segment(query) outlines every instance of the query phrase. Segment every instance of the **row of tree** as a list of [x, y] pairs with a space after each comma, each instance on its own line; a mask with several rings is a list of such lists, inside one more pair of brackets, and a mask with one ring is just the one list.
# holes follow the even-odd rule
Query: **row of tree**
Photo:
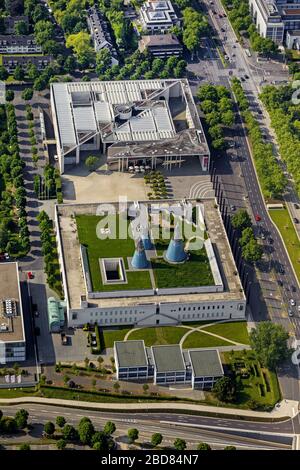
[[243, 209], [239, 209], [231, 218], [231, 222], [233, 227], [238, 231], [239, 239], [239, 243], [242, 249], [242, 256], [246, 262], [250, 262], [251, 263], [259, 261], [262, 257], [263, 251], [262, 247], [257, 241], [254, 235], [251, 219], [247, 211]]
[[[297, 90], [289, 86], [278, 87], [270, 86], [264, 87], [260, 97], [267, 109], [271, 119], [271, 125], [275, 131], [280, 152], [281, 157], [286, 164], [289, 172], [293, 177], [298, 194], [300, 194], [300, 108]], [[291, 99], [294, 92], [295, 99]]]
[[286, 185], [286, 179], [282, 169], [279, 165], [274, 156], [272, 144], [264, 141], [263, 135], [258, 122], [249, 110], [249, 103], [239, 79], [235, 78], [231, 81], [233, 90], [247, 128], [257, 172], [264, 197], [268, 199], [273, 198], [282, 198]]
[[60, 276], [60, 271], [58, 262], [58, 258], [56, 246], [55, 236], [53, 228], [53, 224], [48, 215], [45, 211], [41, 211], [37, 217], [39, 223], [39, 227], [41, 231], [40, 237], [42, 245], [42, 253], [44, 257], [45, 268], [45, 272], [47, 276], [47, 282], [49, 286], [61, 295], [62, 295], [62, 286]]
[[249, 0], [221, 0], [229, 11], [228, 15], [233, 27], [237, 33], [246, 37], [250, 39], [251, 48], [255, 51], [262, 54], [267, 55], [277, 52], [278, 46], [269, 38], [261, 37], [257, 31], [250, 14]]
[[209, 29], [209, 25], [206, 17], [198, 11], [191, 7], [186, 7], [188, 8], [183, 9], [183, 28], [182, 39], [183, 43], [190, 53], [194, 53], [199, 46], [200, 39], [208, 35]]
[[26, 202], [26, 192], [24, 187], [23, 170], [25, 163], [21, 160], [17, 134], [17, 125], [14, 106], [10, 103], [5, 106], [0, 106], [0, 113], [1, 131], [0, 140], [0, 238], [0, 251], [4, 251], [8, 253], [12, 256], [23, 256], [28, 252], [30, 247], [29, 238], [29, 233], [27, 225]]
[[226, 148], [226, 144], [224, 136], [224, 128], [232, 126], [234, 123], [235, 118], [233, 110], [233, 105], [230, 92], [226, 87], [208, 84], [200, 87], [197, 93], [197, 96], [200, 101], [200, 107], [205, 115], [205, 119], [209, 127], [208, 131], [211, 138], [213, 148], [220, 150]]

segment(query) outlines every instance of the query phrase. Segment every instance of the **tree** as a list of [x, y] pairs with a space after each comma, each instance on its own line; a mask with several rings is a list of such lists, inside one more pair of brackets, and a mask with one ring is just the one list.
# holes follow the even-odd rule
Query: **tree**
[[74, 426], [70, 425], [71, 424], [66, 424], [63, 429], [62, 432], [64, 439], [68, 441], [73, 441], [77, 440], [78, 436], [78, 433]]
[[3, 65], [0, 65], [0, 80], [5, 80], [7, 79], [9, 75], [7, 70], [6, 69]]
[[15, 80], [20, 81], [24, 80], [25, 74], [24, 70], [23, 69], [20, 65], [17, 65], [14, 71], [13, 76]]
[[139, 435], [139, 431], [135, 428], [130, 428], [127, 433], [129, 439], [131, 443], [132, 443], [138, 439]]
[[221, 401], [226, 402], [230, 402], [234, 400], [236, 393], [236, 387], [235, 382], [231, 377], [225, 376], [216, 381], [213, 388], [213, 393], [216, 398]]
[[145, 383], [144, 385], [143, 383], [143, 390], [146, 395], [149, 389], [149, 385]]
[[63, 428], [66, 423], [66, 419], [62, 416], [57, 416], [56, 420], [56, 424], [61, 428]]
[[78, 427], [78, 431], [80, 440], [83, 444], [90, 444], [95, 431], [94, 427], [90, 419], [86, 417], [85, 417], [80, 420]]
[[120, 386], [119, 382], [115, 382], [113, 386], [114, 389], [117, 393], [119, 391], [120, 387]]
[[224, 450], [237, 450], [235, 446], [230, 445], [225, 447], [224, 446]]
[[102, 364], [103, 364], [104, 360], [102, 356], [98, 356], [97, 358], [98, 366], [100, 369]]
[[210, 445], [204, 442], [200, 442], [197, 447], [197, 450], [202, 451], [212, 450]]
[[24, 443], [20, 445], [19, 448], [20, 451], [27, 451], [31, 450], [31, 448], [29, 444]]
[[18, 35], [27, 35], [28, 33], [28, 27], [27, 23], [23, 20], [19, 20], [15, 25], [15, 34]]
[[105, 73], [107, 69], [111, 66], [111, 53], [109, 49], [107, 48], [103, 48], [103, 49], [99, 51], [96, 55], [96, 71], [97, 75], [101, 75]]
[[11, 417], [7, 416], [3, 416], [0, 422], [0, 430], [5, 434], [12, 434], [16, 432], [17, 430], [17, 424], [15, 419]]
[[64, 450], [66, 447], [67, 443], [65, 439], [59, 439], [56, 444], [58, 450]]
[[49, 436], [53, 435], [55, 431], [55, 426], [53, 422], [49, 421], [45, 423], [44, 428], [44, 432]]
[[7, 102], [10, 102], [14, 100], [14, 96], [15, 96], [13, 91], [12, 90], [8, 90], [6, 91], [6, 95], [5, 97]]
[[92, 437], [90, 446], [91, 445], [94, 449], [96, 447], [94, 447], [96, 443], [98, 444], [97, 449], [97, 450], [106, 451], [108, 450], [108, 437], [104, 432], [100, 432], [98, 431], [97, 433], [96, 431]]
[[242, 251], [242, 255], [245, 261], [252, 263], [255, 262], [259, 261], [262, 257], [263, 253], [263, 249], [261, 245], [258, 244], [257, 240], [253, 237], [247, 244], [243, 246]]
[[88, 156], [85, 162], [85, 164], [90, 171], [96, 168], [97, 164], [98, 164], [99, 160], [97, 157], [93, 156]]
[[243, 230], [241, 236], [239, 240], [239, 244], [242, 246], [243, 246], [247, 245], [250, 241], [250, 240], [254, 239], [254, 235], [252, 227], [248, 227], [244, 229]]
[[258, 359], [264, 366], [274, 371], [279, 364], [290, 356], [291, 352], [288, 346], [289, 333], [280, 325], [266, 321], [258, 323], [256, 329], [252, 329], [250, 336], [250, 343], [252, 348], [253, 348]]
[[163, 437], [161, 433], [154, 433], [151, 437], [151, 445], [155, 447], [161, 444], [161, 443], [163, 439]]
[[33, 92], [32, 88], [25, 88], [22, 93], [21, 97], [26, 101], [27, 101], [31, 100], [33, 96]]
[[66, 46], [72, 48], [76, 56], [79, 63], [84, 67], [88, 66], [94, 62], [94, 51], [90, 44], [90, 35], [84, 31], [77, 32], [79, 33], [69, 35], [66, 41]]
[[233, 227], [241, 231], [245, 228], [247, 227], [251, 227], [252, 223], [251, 224], [251, 219], [248, 213], [245, 209], [239, 209], [231, 218], [231, 222]]
[[104, 435], [110, 436], [115, 432], [116, 428], [116, 426], [114, 422], [108, 421], [105, 425], [103, 431], [106, 434]]
[[173, 444], [175, 449], [179, 451], [184, 451], [186, 449], [187, 445], [185, 440], [178, 438], [176, 438]]
[[221, 122], [226, 126], [231, 127], [234, 123], [234, 114], [232, 110], [227, 110], [227, 111], [222, 113], [221, 118]]
[[23, 429], [27, 427], [27, 422], [29, 414], [27, 410], [23, 409], [21, 409], [16, 412], [15, 417], [16, 422], [17, 426], [19, 429]]

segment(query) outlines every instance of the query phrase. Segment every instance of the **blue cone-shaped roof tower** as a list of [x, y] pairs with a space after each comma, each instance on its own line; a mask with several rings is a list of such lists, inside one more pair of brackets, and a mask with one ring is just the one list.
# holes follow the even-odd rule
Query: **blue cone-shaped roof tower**
[[151, 250], [153, 249], [153, 245], [151, 239], [149, 235], [149, 232], [148, 227], [142, 227], [141, 232], [141, 236], [144, 248], [146, 249], [144, 250]]
[[134, 269], [143, 269], [148, 268], [149, 264], [149, 263], [146, 256], [145, 250], [142, 239], [140, 238], [137, 242], [137, 243], [134, 255], [131, 261], [131, 264]]
[[187, 258], [187, 254], [184, 249], [184, 243], [180, 233], [180, 229], [178, 223], [175, 227], [174, 232], [174, 236], [172, 240], [170, 242], [167, 250], [165, 256], [165, 258], [168, 262], [173, 263], [177, 263], [184, 262]]

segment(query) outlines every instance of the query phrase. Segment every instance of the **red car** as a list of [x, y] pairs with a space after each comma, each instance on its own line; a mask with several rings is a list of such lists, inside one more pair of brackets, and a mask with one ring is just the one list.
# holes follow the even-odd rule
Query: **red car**
[[261, 221], [261, 217], [257, 214], [255, 215], [255, 219], [257, 222]]
[[28, 272], [27, 275], [27, 276], [29, 280], [34, 278], [34, 276], [32, 272]]

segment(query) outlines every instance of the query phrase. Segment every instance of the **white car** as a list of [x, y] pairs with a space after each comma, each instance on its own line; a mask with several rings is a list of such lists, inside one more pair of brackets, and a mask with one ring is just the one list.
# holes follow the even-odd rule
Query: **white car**
[[300, 313], [300, 305], [298, 305], [297, 309]]
[[290, 299], [290, 304], [291, 306], [295, 306], [295, 304], [296, 304], [294, 299]]

